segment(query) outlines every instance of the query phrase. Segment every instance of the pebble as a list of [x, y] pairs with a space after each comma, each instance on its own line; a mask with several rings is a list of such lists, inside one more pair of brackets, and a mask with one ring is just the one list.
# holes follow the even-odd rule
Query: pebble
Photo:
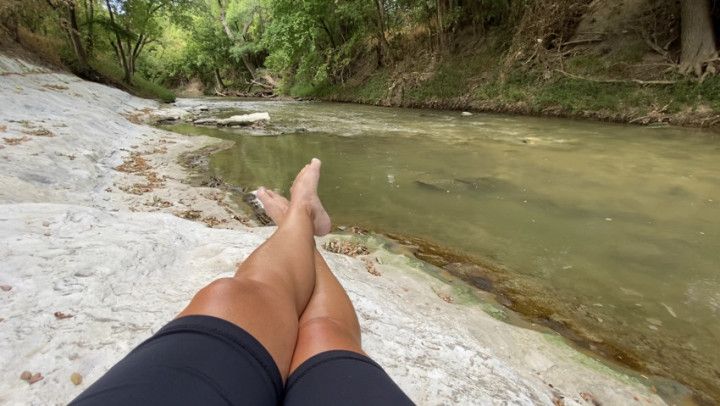
[[463, 111], [461, 114], [461, 116], [472, 116], [473, 114], [471, 112]]
[[44, 379], [44, 378], [40, 372], [33, 374], [32, 375], [28, 381], [29, 384], [33, 384], [40, 381]]
[[76, 385], [76, 386], [81, 384], [83, 379], [82, 375], [77, 372], [75, 372], [71, 374], [70, 379], [73, 384]]
[[72, 314], [66, 314], [62, 312], [58, 311], [54, 313], [55, 318], [56, 318], [60, 320], [70, 318], [74, 317], [73, 316]]
[[12, 288], [12, 286], [8, 285], [0, 285], [0, 288], [1, 290], [6, 292], [11, 290]]
[[20, 376], [20, 379], [29, 383], [29, 384], [33, 384], [44, 379], [44, 378], [40, 372], [34, 373], [34, 374], [28, 371], [23, 371]]

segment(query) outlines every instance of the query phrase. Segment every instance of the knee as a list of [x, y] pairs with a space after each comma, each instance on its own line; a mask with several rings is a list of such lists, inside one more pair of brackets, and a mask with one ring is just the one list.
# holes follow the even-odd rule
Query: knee
[[234, 278], [228, 277], [218, 279], [205, 286], [199, 293], [204, 296], [217, 297], [236, 296], [243, 288], [242, 284]]
[[263, 282], [250, 279], [233, 277], [226, 277], [215, 280], [200, 290], [196, 298], [214, 303], [221, 302], [225, 303], [244, 302], [255, 303], [259, 305], [263, 304], [283, 302], [283, 298], [279, 296], [277, 290]]
[[328, 339], [332, 341], [338, 340], [355, 343], [359, 347], [361, 343], [361, 333], [358, 325], [349, 321], [327, 316], [321, 316], [305, 320], [301, 319], [299, 323], [299, 333], [305, 336], [309, 336], [319, 340]]
[[204, 302], [217, 303], [232, 303], [240, 299], [248, 299], [259, 300], [264, 294], [265, 289], [261, 286], [253, 281], [241, 280], [231, 277], [227, 277], [218, 279], [212, 282], [199, 291], [195, 298]]

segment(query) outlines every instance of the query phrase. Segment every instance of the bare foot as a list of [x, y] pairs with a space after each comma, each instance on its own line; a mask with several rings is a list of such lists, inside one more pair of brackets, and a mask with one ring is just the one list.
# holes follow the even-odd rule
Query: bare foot
[[267, 215], [272, 219], [275, 224], [280, 225], [284, 220], [286, 212], [289, 208], [290, 203], [285, 197], [263, 187], [260, 187], [257, 191], [257, 197], [261, 202]]
[[321, 236], [330, 232], [331, 228], [331, 221], [329, 215], [325, 210], [317, 194], [317, 188], [319, 183], [321, 162], [318, 158], [313, 158], [310, 163], [303, 168], [297, 176], [291, 188], [291, 205], [301, 205], [308, 209], [313, 220], [314, 232], [315, 236]]

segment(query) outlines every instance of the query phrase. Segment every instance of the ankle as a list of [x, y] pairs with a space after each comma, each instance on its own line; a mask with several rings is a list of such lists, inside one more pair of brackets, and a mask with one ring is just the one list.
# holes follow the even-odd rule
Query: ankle
[[289, 211], [294, 211], [302, 213], [306, 215], [311, 218], [313, 218], [313, 210], [311, 202], [303, 200], [298, 200], [292, 201], [290, 203]]

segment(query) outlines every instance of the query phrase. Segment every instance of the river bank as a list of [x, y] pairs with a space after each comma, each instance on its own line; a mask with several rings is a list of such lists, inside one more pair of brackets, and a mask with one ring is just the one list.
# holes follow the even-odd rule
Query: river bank
[[[0, 186], [0, 241], [2, 300], [0, 328], [0, 401], [9, 404], [63, 404], [75, 396], [132, 348], [175, 315], [199, 287], [218, 277], [230, 275], [239, 263], [274, 230], [267, 227], [248, 227], [253, 222], [236, 209], [227, 192], [213, 187], [190, 186], [187, 171], [178, 162], [183, 154], [205, 147], [218, 147], [218, 140], [206, 137], [186, 137], [142, 124], [159, 107], [156, 103], [139, 99], [117, 90], [2, 56], [0, 84]], [[438, 293], [451, 288], [417, 269], [408, 258], [376, 248], [364, 258], [380, 258], [371, 274], [362, 259], [323, 252], [358, 308], [367, 350], [419, 404], [648, 404], [663, 404], [663, 400], [638, 378], [618, 372], [568, 347], [558, 336], [512, 326], [490, 316], [478, 304], [446, 301]], [[30, 385], [19, 377], [24, 370], [44, 378]], [[340, 237], [330, 235], [321, 244]]]
[[[292, 95], [327, 101], [355, 103], [384, 106], [510, 114], [515, 115], [565, 118], [644, 125], [668, 125], [717, 129], [720, 124], [720, 106], [718, 102], [720, 79], [712, 77], [702, 82], [688, 78], [657, 83], [619, 79], [599, 79], [591, 76], [595, 74], [609, 74], [592, 67], [608, 65], [611, 61], [605, 57], [581, 57], [567, 61], [568, 65], [577, 67], [578, 75], [554, 70], [532, 70], [503, 75], [501, 68], [487, 62], [503, 58], [494, 51], [482, 48], [464, 54], [448, 56], [438, 59], [431, 55], [411, 55], [389, 67], [365, 69], [342, 84], [325, 84], [309, 85], [301, 83], [283, 90]], [[615, 76], [622, 77], [633, 73], [619, 74], [614, 71]]]

